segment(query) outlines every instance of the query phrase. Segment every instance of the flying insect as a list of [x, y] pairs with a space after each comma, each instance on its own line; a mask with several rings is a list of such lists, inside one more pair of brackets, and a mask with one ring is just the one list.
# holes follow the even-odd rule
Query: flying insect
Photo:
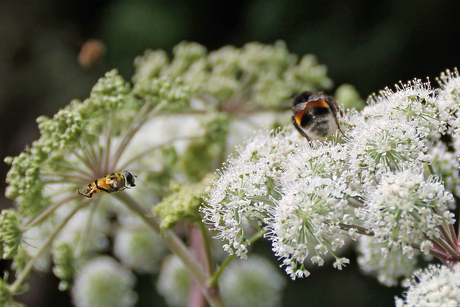
[[111, 193], [125, 190], [135, 186], [135, 179], [137, 176], [132, 173], [128, 171], [123, 172], [118, 172], [112, 173], [102, 178], [90, 183], [86, 188], [83, 193], [77, 191], [79, 195], [84, 196], [88, 198], [92, 198], [93, 194], [105, 192], [106, 193]]
[[338, 130], [344, 135], [340, 127], [337, 117], [339, 110], [337, 103], [332, 97], [324, 95], [322, 91], [315, 94], [307, 91], [302, 93], [293, 100], [293, 109], [292, 122], [295, 127], [302, 136], [306, 137], [308, 141], [321, 139], [333, 134]]

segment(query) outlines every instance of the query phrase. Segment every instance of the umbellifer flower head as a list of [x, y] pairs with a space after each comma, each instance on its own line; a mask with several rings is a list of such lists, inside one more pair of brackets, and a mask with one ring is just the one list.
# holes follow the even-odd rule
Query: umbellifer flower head
[[369, 192], [364, 207], [356, 209], [356, 214], [362, 221], [364, 226], [373, 233], [378, 242], [388, 242], [390, 248], [400, 249], [411, 259], [415, 253], [411, 244], [420, 244], [422, 252], [428, 254], [433, 243], [429, 240], [435, 240], [441, 237], [439, 226], [445, 222], [452, 225], [455, 221], [453, 215], [448, 209], [453, 200], [452, 194], [445, 189], [439, 177], [431, 176], [425, 181], [424, 176], [424, 169], [419, 165], [412, 165], [399, 172], [388, 172], [383, 174], [374, 190]]
[[404, 295], [404, 299], [396, 297], [395, 302], [397, 307], [440, 306], [452, 307], [460, 304], [460, 263], [456, 263], [451, 265], [436, 265], [430, 264], [427, 268], [419, 270], [413, 273], [413, 278], [404, 283], [408, 289]]

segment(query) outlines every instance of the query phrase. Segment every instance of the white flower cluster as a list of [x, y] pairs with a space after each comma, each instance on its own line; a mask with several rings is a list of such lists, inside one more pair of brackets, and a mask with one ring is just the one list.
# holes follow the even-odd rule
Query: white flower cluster
[[374, 236], [380, 243], [387, 242], [390, 248], [400, 249], [411, 259], [415, 253], [412, 244], [420, 244], [420, 248], [423, 253], [428, 254], [433, 246], [432, 240], [441, 238], [440, 226], [445, 222], [452, 225], [455, 221], [453, 218], [454, 214], [448, 210], [448, 204], [454, 201], [452, 194], [445, 189], [438, 177], [432, 176], [425, 182], [422, 168], [410, 167], [404, 171], [384, 174], [379, 181], [379, 185], [367, 196], [367, 200], [364, 207], [356, 209], [356, 214], [362, 221], [366, 228], [373, 232]]
[[450, 307], [459, 306], [460, 302], [460, 264], [458, 263], [450, 266], [442, 265], [429, 265], [426, 269], [416, 271], [412, 279], [405, 282], [406, 286], [410, 289], [406, 291], [404, 300], [397, 297], [395, 299], [396, 307], [443, 306]]
[[267, 216], [267, 210], [272, 204], [272, 199], [279, 197], [276, 186], [282, 171], [281, 164], [287, 159], [288, 153], [293, 151], [295, 146], [290, 138], [282, 131], [281, 133], [271, 133], [265, 136], [259, 136], [248, 142], [245, 148], [238, 150], [238, 157], [230, 159], [220, 175], [220, 179], [214, 182], [214, 187], [209, 193], [209, 197], [206, 201], [208, 205], [200, 208], [205, 215], [205, 220], [217, 234], [215, 238], [228, 242], [222, 247], [231, 254], [235, 254], [242, 259], [246, 259], [247, 248], [250, 243], [245, 229], [252, 222], [259, 227]]
[[[365, 273], [374, 276], [376, 276], [379, 282], [388, 287], [397, 286], [399, 278], [410, 276], [416, 267], [417, 262], [416, 257], [410, 259], [404, 255], [401, 249], [392, 249], [390, 253], [388, 249], [384, 249], [389, 252], [385, 257], [382, 257], [381, 244], [377, 242], [373, 237], [363, 236], [358, 241], [358, 249], [360, 254], [357, 260], [360, 267]], [[415, 255], [419, 254], [416, 250]]]
[[[324, 262], [322, 256], [344, 246], [345, 242], [340, 236], [340, 225], [344, 220], [348, 207], [347, 201], [343, 198], [347, 193], [348, 188], [343, 179], [315, 177], [301, 178], [285, 187], [285, 191], [277, 205], [269, 209], [270, 218], [266, 219], [268, 232], [267, 237], [272, 241], [273, 249], [277, 257], [284, 258], [283, 263], [286, 267], [286, 271], [292, 278], [308, 276], [310, 274], [305, 268], [303, 264], [309, 254], [308, 245], [315, 245], [316, 256], [311, 257], [311, 261], [321, 266]], [[339, 268], [349, 261], [337, 258], [335, 265]], [[301, 267], [298, 270], [298, 263]]]
[[[204, 220], [215, 233], [215, 237], [226, 242], [223, 249], [246, 259], [248, 239], [244, 229], [245, 223], [255, 225], [272, 243], [273, 251], [282, 261], [292, 279], [310, 275], [304, 266], [307, 260], [321, 266], [327, 253], [335, 257], [334, 267], [340, 269], [350, 261], [335, 255], [336, 250], [344, 246], [343, 233], [355, 241], [362, 234], [374, 236], [381, 252], [385, 256], [400, 250], [405, 257], [412, 259], [417, 248], [425, 254], [447, 255], [457, 248], [448, 237], [455, 217], [450, 211], [454, 199], [451, 191], [458, 192], [460, 184], [456, 157], [460, 152], [456, 137], [460, 130], [456, 120], [460, 96], [460, 78], [457, 71], [448, 73], [441, 76], [441, 89], [432, 89], [430, 85], [417, 80], [396, 86], [396, 92], [387, 88], [368, 100], [368, 105], [361, 113], [350, 109], [338, 118], [345, 136], [338, 134], [322, 142], [309, 142], [302, 137], [284, 132], [259, 136], [248, 142], [236, 158], [230, 159], [214, 184], [202, 209]], [[360, 262], [371, 271], [379, 271], [374, 260]], [[385, 272], [379, 272], [383, 283], [392, 284], [396, 281], [386, 278]], [[451, 145], [443, 143], [446, 137], [452, 139]], [[313, 245], [315, 253], [310, 252]]]

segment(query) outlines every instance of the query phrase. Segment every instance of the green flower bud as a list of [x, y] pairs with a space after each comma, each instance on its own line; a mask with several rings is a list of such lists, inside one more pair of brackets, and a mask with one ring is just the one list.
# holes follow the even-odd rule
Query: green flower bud
[[0, 217], [0, 238], [2, 242], [3, 248], [3, 259], [9, 259], [13, 258], [16, 254], [20, 243], [21, 242], [22, 232], [20, 228], [19, 221], [15, 209], [6, 209], [1, 212]]

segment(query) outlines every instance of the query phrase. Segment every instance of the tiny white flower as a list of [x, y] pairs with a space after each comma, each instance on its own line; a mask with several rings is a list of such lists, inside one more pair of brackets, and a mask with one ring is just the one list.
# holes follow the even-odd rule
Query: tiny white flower
[[333, 264], [334, 268], [337, 268], [338, 270], [342, 270], [342, 267], [345, 267], [347, 263], [348, 265], [350, 262], [348, 258], [338, 258]]

